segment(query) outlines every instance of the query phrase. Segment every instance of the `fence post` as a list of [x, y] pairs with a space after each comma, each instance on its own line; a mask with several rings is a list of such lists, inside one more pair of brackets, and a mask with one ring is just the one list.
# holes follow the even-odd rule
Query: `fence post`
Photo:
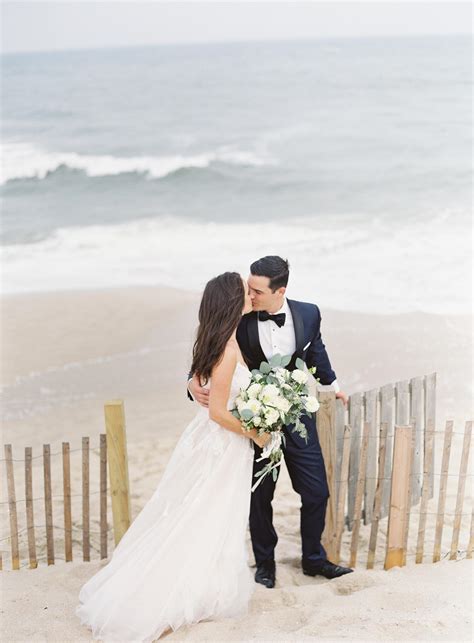
[[349, 465], [351, 429], [350, 425], [346, 425], [344, 428], [342, 451], [342, 460], [340, 468], [340, 483], [338, 487], [337, 512], [336, 517], [336, 530], [337, 534], [336, 543], [336, 557], [333, 559], [336, 564], [340, 561], [340, 555], [342, 536], [344, 525], [345, 505], [348, 485]]
[[25, 489], [26, 511], [29, 556], [30, 568], [33, 569], [37, 567], [36, 546], [34, 520], [33, 493], [32, 450], [32, 447], [25, 447]]
[[393, 462], [391, 486], [391, 492], [388, 525], [387, 544], [387, 549], [384, 568], [387, 570], [395, 566], [402, 566], [404, 559], [404, 546], [405, 524], [409, 494], [409, 487], [411, 464], [412, 426], [396, 426], [394, 436]]
[[128, 463], [125, 423], [124, 405], [122, 400], [114, 400], [106, 403], [104, 407], [107, 439], [107, 450], [109, 465], [109, 473], [113, 520], [115, 545], [118, 544], [130, 525], [131, 521]]
[[349, 399], [349, 423], [351, 426], [351, 447], [349, 469], [348, 504], [348, 508], [347, 523], [350, 531], [352, 528], [357, 481], [358, 477], [361, 436], [362, 411], [364, 398], [364, 394], [360, 393], [353, 393]]
[[436, 526], [433, 555], [433, 562], [439, 562], [441, 555], [441, 547], [444, 522], [444, 518], [446, 499], [448, 473], [452, 439], [453, 429], [453, 421], [447, 421], [445, 429], [444, 441], [440, 479], [438, 506], [436, 522]]
[[367, 470], [367, 454], [371, 429], [371, 422], [364, 422], [364, 425], [360, 457], [354, 509], [353, 524], [350, 551], [350, 558], [349, 567], [355, 567], [357, 558], [357, 554], [360, 526], [362, 503], [366, 480]]
[[367, 454], [366, 476], [364, 494], [364, 507], [363, 516], [365, 525], [370, 524], [373, 518], [373, 511], [377, 474], [377, 453], [378, 449], [377, 440], [378, 434], [377, 425], [379, 390], [374, 389], [367, 392], [365, 396], [365, 422], [370, 423], [370, 430]]
[[[426, 432], [430, 421], [434, 431], [436, 428], [436, 382], [437, 374], [436, 372], [429, 375], [425, 376], [424, 382], [425, 396], [425, 428], [424, 455], [426, 458], [427, 438]], [[432, 462], [431, 463], [430, 486], [429, 498], [433, 498], [434, 488], [434, 464], [435, 454], [434, 443], [431, 455]]]
[[419, 525], [416, 549], [416, 558], [415, 562], [419, 564], [423, 562], [424, 544], [427, 510], [431, 491], [430, 485], [432, 477], [432, 456], [434, 441], [434, 427], [431, 420], [428, 420], [425, 432], [425, 446], [424, 457], [423, 476], [422, 493], [420, 507]]
[[49, 444], [43, 444], [43, 460], [44, 482], [45, 517], [46, 527], [47, 555], [47, 565], [55, 564], [54, 532], [53, 531], [53, 514], [52, 491], [51, 468], [51, 450]]
[[318, 387], [318, 396], [320, 407], [317, 413], [317, 427], [318, 435], [323, 455], [329, 492], [330, 494], [326, 510], [325, 527], [322, 537], [323, 545], [325, 548], [329, 559], [333, 560], [337, 553], [336, 508], [336, 461], [337, 457], [336, 446], [336, 401], [334, 389], [330, 386], [321, 386]]
[[465, 429], [458, 482], [458, 488], [456, 502], [455, 514], [450, 552], [450, 560], [456, 560], [462, 514], [462, 510], [464, 497], [465, 485], [470, 447], [472, 430], [472, 421], [466, 422]]
[[18, 530], [17, 512], [15, 486], [12, 452], [12, 446], [9, 444], [4, 446], [7, 474], [7, 480], [8, 498], [10, 521], [11, 546], [12, 568], [14, 570], [20, 570], [20, 564]]
[[374, 501], [374, 507], [369, 542], [369, 546], [367, 564], [367, 569], [373, 569], [375, 560], [375, 555], [379, 522], [381, 515], [381, 510], [384, 485], [385, 463], [386, 446], [388, 426], [386, 422], [380, 425], [379, 442], [378, 467], [378, 475]]
[[108, 543], [107, 540], [107, 455], [106, 434], [100, 434], [100, 555], [101, 559], [107, 558]]

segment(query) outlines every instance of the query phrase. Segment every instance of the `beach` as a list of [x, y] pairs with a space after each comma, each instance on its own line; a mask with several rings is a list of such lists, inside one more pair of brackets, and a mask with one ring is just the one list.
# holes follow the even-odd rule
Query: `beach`
[[[12, 443], [14, 458], [23, 458], [24, 447], [32, 446], [34, 456], [40, 456], [43, 443], [51, 444], [52, 453], [61, 452], [61, 441], [69, 441], [72, 449], [80, 447], [82, 436], [90, 436], [92, 449], [98, 446], [98, 436], [104, 429], [103, 405], [109, 399], [124, 399], [126, 413], [132, 516], [136, 516], [156, 487], [177, 440], [196, 408], [186, 397], [185, 387], [197, 317], [199, 293], [162, 287], [129, 287], [99, 290], [8, 295], [2, 297], [2, 329], [3, 443]], [[410, 550], [407, 567], [383, 571], [383, 523], [374, 571], [365, 569], [369, 525], [361, 527], [361, 549], [355, 574], [331, 581], [303, 576], [300, 567], [299, 502], [283, 467], [274, 502], [275, 525], [280, 537], [276, 552], [277, 586], [271, 591], [257, 585], [249, 613], [245, 618], [203, 623], [167, 635], [166, 640], [254, 641], [353, 640], [471, 640], [472, 561], [462, 559], [431, 564], [433, 527], [427, 526], [425, 563], [415, 566]], [[446, 419], [454, 419], [456, 432], [464, 431], [464, 422], [472, 417], [472, 318], [468, 315], [439, 315], [427, 313], [373, 314], [327, 309], [317, 300], [322, 312], [322, 336], [342, 390], [350, 394], [421, 375], [437, 372], [437, 429], [443, 429]], [[79, 530], [74, 540], [74, 563], [63, 563], [59, 528], [56, 565], [47, 567], [44, 561], [45, 547], [42, 529], [37, 529], [39, 568], [2, 572], [3, 630], [4, 641], [91, 641], [73, 613], [80, 587], [99, 567], [96, 507], [92, 502], [92, 563], [82, 563]], [[80, 453], [72, 457], [72, 490], [80, 490]], [[53, 491], [62, 492], [60, 457], [53, 458]], [[23, 465], [16, 462], [17, 501], [23, 497]], [[41, 457], [33, 472], [36, 492], [41, 497]], [[446, 520], [442, 554], [449, 550], [452, 521]], [[97, 459], [94, 451], [91, 462], [91, 489], [97, 488]], [[469, 520], [463, 519], [459, 549], [466, 549]], [[472, 486], [468, 477], [464, 513], [471, 510]], [[80, 502], [73, 504], [73, 526], [80, 526]], [[459, 462], [461, 439], [453, 441], [453, 461]], [[455, 479], [448, 488], [448, 505], [456, 497]], [[27, 542], [21, 538], [22, 563], [27, 562]], [[59, 503], [55, 508], [55, 525], [62, 522]], [[6, 506], [2, 504], [4, 531], [8, 534]], [[37, 523], [43, 525], [41, 501], [37, 508]], [[343, 546], [347, 546], [351, 535], [345, 531]], [[437, 447], [436, 468], [441, 452]], [[18, 521], [25, 519], [21, 508]], [[109, 533], [109, 552], [113, 544]]]
[[[436, 373], [434, 492], [427, 505], [422, 564], [415, 564], [420, 505], [411, 507], [405, 567], [384, 571], [388, 518], [379, 521], [374, 570], [366, 570], [371, 524], [360, 526], [355, 572], [332, 581], [302, 575], [299, 501], [283, 462], [273, 505], [279, 541], [276, 549], [277, 583], [272, 591], [257, 585], [247, 616], [190, 626], [169, 634], [162, 640], [219, 641], [472, 640], [472, 561], [467, 558], [473, 499], [471, 455], [454, 561], [449, 561], [465, 425], [473, 417], [472, 214], [472, 35], [465, 32], [428, 34], [412, 9], [399, 34], [388, 10], [379, 11], [388, 27], [363, 35], [359, 5], [353, 26], [344, 7], [347, 35], [326, 34], [327, 3], [313, 3], [324, 36], [290, 39], [286, 19], [283, 39], [266, 39], [278, 7], [270, 7], [272, 21], [246, 20], [244, 40], [222, 40], [217, 15], [202, 31], [189, 8], [177, 7], [180, 28], [189, 27], [192, 38], [174, 43], [157, 39], [157, 26], [166, 30], [166, 20], [147, 20], [154, 38], [108, 44], [107, 37], [118, 32], [122, 11], [132, 11], [123, 25], [131, 29], [161, 3], [135, 9], [118, 3], [101, 8], [83, 3], [38, 3], [34, 21], [32, 5], [5, 9], [8, 38], [23, 30], [28, 47], [2, 50], [2, 122], [0, 184], [3, 223], [0, 229], [2, 442], [12, 445], [21, 570], [12, 572], [6, 455], [1, 469], [2, 641], [91, 641], [74, 614], [80, 588], [107, 560], [100, 560], [100, 435], [105, 433], [104, 404], [115, 399], [124, 401], [132, 520], [157, 488], [180, 435], [197, 411], [185, 393], [201, 293], [208, 279], [228, 270], [247, 276], [251, 262], [267, 255], [278, 255], [290, 261], [289, 298], [318, 304], [322, 315], [322, 337], [342, 391], [350, 396]], [[440, 562], [432, 563], [445, 425], [454, 421]], [[91, 562], [83, 562], [83, 466], [87, 466], [83, 437], [89, 437]], [[70, 448], [73, 561], [66, 563], [63, 466]], [[30, 446], [37, 569], [30, 569], [25, 490]], [[66, 26], [99, 35], [100, 47], [68, 41]], [[50, 445], [52, 507], [45, 501], [43, 445]], [[47, 566], [46, 523], [51, 515], [55, 564]], [[220, 42], [194, 42], [194, 34], [216, 26]], [[349, 564], [352, 532], [342, 534], [341, 565]], [[109, 492], [107, 541], [109, 559], [115, 545]], [[102, 10], [111, 12], [104, 30], [97, 19]], [[53, 50], [58, 36], [65, 36], [67, 48]], [[467, 7], [450, 7], [450, 14], [469, 15]], [[312, 26], [292, 4], [291, 15]], [[43, 50], [33, 47], [36, 37], [47, 39]], [[247, 534], [249, 567], [254, 572], [250, 540]], [[367, 4], [371, 24], [377, 11]]]

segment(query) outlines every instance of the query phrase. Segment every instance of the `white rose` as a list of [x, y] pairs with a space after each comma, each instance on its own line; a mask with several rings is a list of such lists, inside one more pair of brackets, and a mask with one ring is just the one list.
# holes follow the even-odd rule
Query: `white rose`
[[261, 417], [259, 416], [255, 416], [252, 420], [253, 425], [257, 427], [261, 424]]
[[265, 403], [269, 403], [279, 396], [279, 390], [275, 385], [269, 384], [264, 386], [258, 398]]
[[277, 422], [280, 418], [280, 416], [277, 410], [271, 408], [266, 411], [265, 416], [266, 421], [269, 426], [271, 426]]
[[281, 367], [277, 367], [274, 371], [275, 376], [281, 385], [282, 384], [286, 381], [286, 376], [288, 372], [287, 370]]
[[293, 371], [291, 375], [292, 379], [296, 381], [297, 383], [302, 384], [306, 383], [308, 379], [308, 375], [304, 371], [297, 369]]
[[255, 414], [257, 414], [260, 410], [262, 405], [261, 404], [257, 399], [250, 399], [247, 404], [250, 409]]
[[319, 403], [317, 399], [313, 396], [309, 396], [305, 398], [304, 398], [303, 402], [306, 410], [310, 412], [311, 413], [318, 411], [319, 407]]
[[288, 400], [282, 397], [280, 397], [275, 400], [275, 405], [277, 409], [284, 412], [285, 413], [287, 413], [290, 408], [291, 404], [288, 401]]
[[260, 392], [262, 389], [262, 385], [257, 383], [254, 383], [246, 390], [248, 397], [252, 399], [257, 397]]

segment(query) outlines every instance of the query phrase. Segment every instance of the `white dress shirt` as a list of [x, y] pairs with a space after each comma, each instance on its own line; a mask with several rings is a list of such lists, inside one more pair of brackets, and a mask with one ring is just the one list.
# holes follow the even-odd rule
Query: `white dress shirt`
[[[284, 313], [286, 317], [284, 326], [280, 327], [274, 322], [270, 320], [266, 321], [262, 321], [258, 320], [258, 331], [260, 344], [264, 354], [269, 360], [274, 354], [291, 355], [296, 351], [296, 342], [293, 318], [291, 311], [286, 298], [285, 297], [282, 307], [274, 313], [269, 313], [270, 315]], [[331, 384], [336, 393], [341, 389], [335, 379]]]

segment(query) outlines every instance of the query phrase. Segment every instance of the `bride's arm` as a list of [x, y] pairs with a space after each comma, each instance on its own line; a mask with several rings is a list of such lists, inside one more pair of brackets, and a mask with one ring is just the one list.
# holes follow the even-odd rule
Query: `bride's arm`
[[211, 384], [209, 396], [209, 417], [222, 427], [235, 433], [246, 436], [255, 441], [258, 445], [263, 447], [271, 436], [258, 436], [256, 429], [249, 431], [243, 431], [242, 424], [227, 408], [227, 404], [229, 397], [231, 384], [237, 361], [237, 354], [235, 350], [228, 346], [225, 350], [222, 360], [214, 368], [211, 375]]

